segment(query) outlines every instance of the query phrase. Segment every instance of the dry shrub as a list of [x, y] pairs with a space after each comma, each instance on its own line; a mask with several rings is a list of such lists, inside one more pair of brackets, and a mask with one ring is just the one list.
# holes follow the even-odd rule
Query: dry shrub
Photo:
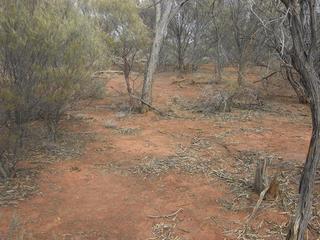
[[233, 107], [235, 107], [243, 109], [249, 109], [261, 107], [263, 105], [263, 101], [261, 95], [261, 93], [257, 90], [252, 88], [246, 87], [238, 87], [240, 88], [236, 89], [232, 96], [232, 103]]
[[0, 126], [0, 180], [2, 179], [6, 179], [14, 176], [15, 174], [15, 167], [17, 163], [17, 150], [19, 143], [17, 142], [17, 138], [13, 135], [12, 135], [10, 130], [6, 126], [2, 126], [1, 128]]
[[82, 98], [83, 98], [102, 99], [106, 97], [106, 89], [107, 79], [101, 78], [92, 78], [92, 80], [85, 85], [83, 90], [83, 94]]
[[29, 239], [29, 240], [33, 239], [32, 237], [27, 234], [19, 218], [16, 214], [14, 214], [11, 220], [8, 231], [6, 240], [25, 240]]
[[192, 107], [194, 111], [199, 112], [206, 114], [208, 114], [218, 112], [229, 112], [231, 111], [232, 103], [232, 99], [230, 94], [226, 91], [220, 91], [216, 93], [212, 91], [204, 91], [202, 95], [196, 102], [193, 107]]
[[247, 87], [240, 87], [234, 90], [222, 90], [216, 91], [212, 89], [205, 89], [200, 97], [188, 108], [196, 112], [207, 114], [211, 114], [219, 112], [230, 112], [232, 108], [249, 109], [260, 108], [263, 104], [263, 102], [259, 92], [254, 89]]
[[[25, 130], [25, 125], [18, 126], [8, 115], [5, 111], [0, 111], [0, 181], [15, 176], [15, 167], [18, 161], [18, 155], [23, 151], [22, 145], [22, 141], [24, 136]], [[0, 108], [4, 109], [0, 100]]]
[[[29, 232], [25, 229], [24, 225], [21, 220], [20, 217], [15, 214], [14, 214], [10, 222], [9, 229], [8, 227], [7, 237], [3, 239], [10, 240], [35, 240], [36, 238]], [[0, 235], [0, 239], [2, 239], [1, 237]]]

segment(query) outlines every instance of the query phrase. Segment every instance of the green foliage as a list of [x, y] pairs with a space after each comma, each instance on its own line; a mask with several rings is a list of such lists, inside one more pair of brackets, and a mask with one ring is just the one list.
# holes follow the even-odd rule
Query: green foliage
[[[1, 123], [0, 131], [11, 136], [18, 136], [22, 142], [26, 126], [33, 120], [44, 120], [48, 128], [51, 137], [55, 140], [58, 124], [62, 115], [67, 108], [71, 106], [73, 102], [85, 96], [85, 91], [91, 83], [91, 77], [94, 71], [107, 63], [106, 35], [94, 24], [91, 16], [86, 16], [73, 2], [66, 0], [34, 0], [30, 1], [2, 0], [0, 4], [0, 116]], [[2, 160], [2, 152], [0, 152], [0, 164]]]
[[107, 33], [110, 38], [110, 42], [108, 43], [112, 45], [112, 50], [114, 58], [130, 58], [134, 55], [139, 51], [145, 50], [149, 43], [149, 34], [147, 28], [143, 22], [139, 15], [139, 10], [134, 0], [96, 0], [94, 3], [97, 12], [98, 20], [102, 29]]
[[[31, 8], [27, 1], [5, 1], [1, 7], [0, 26], [0, 53], [1, 65], [7, 80], [4, 88], [4, 82], [1, 83], [2, 87], [0, 94], [2, 101], [7, 103], [6, 108], [21, 113], [35, 107], [42, 108], [37, 110], [44, 112], [54, 105], [60, 108], [81, 95], [81, 90], [88, 81], [93, 70], [98, 67], [98, 64], [106, 52], [103, 42], [103, 36], [94, 26], [92, 21], [80, 13], [69, 1], [59, 0], [39, 1]], [[24, 113], [23, 120], [27, 122], [31, 118], [30, 114]]]

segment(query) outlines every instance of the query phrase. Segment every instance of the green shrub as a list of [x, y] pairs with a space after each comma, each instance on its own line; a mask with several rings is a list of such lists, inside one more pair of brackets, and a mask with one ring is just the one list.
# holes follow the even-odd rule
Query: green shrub
[[13, 119], [20, 131], [23, 124], [40, 116], [48, 122], [50, 131], [54, 131], [51, 124], [56, 125], [67, 106], [82, 95], [81, 91], [90, 79], [92, 72], [105, 54], [102, 35], [94, 26], [88, 17], [82, 15], [80, 11], [68, 1], [60, 0], [40, 1], [29, 5], [28, 1], [4, 1], [0, 21], [0, 46], [1, 62], [7, 81], [0, 95], [6, 103], [8, 110], [14, 112]]
[[25, 135], [25, 131], [31, 121], [43, 119], [48, 129], [49, 136], [52, 140], [56, 139], [58, 124], [64, 112], [77, 100], [85, 95], [84, 91], [91, 80], [92, 73], [105, 63], [107, 50], [105, 46], [105, 36], [94, 24], [90, 17], [83, 14], [72, 1], [64, 0], [41, 0], [33, 1], [1, 0], [0, 5], [0, 114], [6, 123], [0, 127], [11, 136], [18, 138], [21, 144]]

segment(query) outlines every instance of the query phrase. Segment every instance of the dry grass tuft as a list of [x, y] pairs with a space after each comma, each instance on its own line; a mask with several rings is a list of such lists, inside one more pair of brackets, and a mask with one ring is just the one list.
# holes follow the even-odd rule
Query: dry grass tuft
[[153, 226], [152, 229], [153, 238], [150, 239], [159, 240], [183, 240], [183, 238], [179, 236], [175, 233], [176, 224], [170, 223], [158, 223]]

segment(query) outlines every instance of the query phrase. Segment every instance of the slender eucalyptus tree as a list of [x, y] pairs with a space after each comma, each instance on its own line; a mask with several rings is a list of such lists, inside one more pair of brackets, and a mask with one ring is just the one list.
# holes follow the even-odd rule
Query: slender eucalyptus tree
[[312, 212], [312, 204], [316, 173], [320, 158], [320, 78], [317, 66], [317, 62], [319, 58], [319, 54], [318, 47], [319, 37], [318, 33], [319, 25], [317, 18], [316, 0], [281, 0], [287, 9], [285, 17], [289, 20], [289, 29], [292, 42], [291, 57], [293, 62], [293, 66], [301, 75], [304, 86], [310, 99], [310, 106], [312, 117], [312, 134], [307, 157], [301, 177], [299, 189], [299, 200], [295, 216], [290, 226], [289, 231], [287, 236], [287, 240], [301, 240], [305, 239], [305, 235]]
[[143, 86], [141, 100], [142, 103], [141, 112], [146, 112], [149, 110], [149, 106], [152, 104], [152, 90], [154, 79], [154, 74], [156, 70], [159, 60], [159, 56], [161, 48], [163, 41], [166, 36], [169, 22], [172, 18], [184, 5], [188, 0], [179, 1], [167, 0], [152, 0], [156, 11], [155, 24], [154, 28], [155, 30], [153, 42], [150, 53], [147, 66], [146, 68]]

